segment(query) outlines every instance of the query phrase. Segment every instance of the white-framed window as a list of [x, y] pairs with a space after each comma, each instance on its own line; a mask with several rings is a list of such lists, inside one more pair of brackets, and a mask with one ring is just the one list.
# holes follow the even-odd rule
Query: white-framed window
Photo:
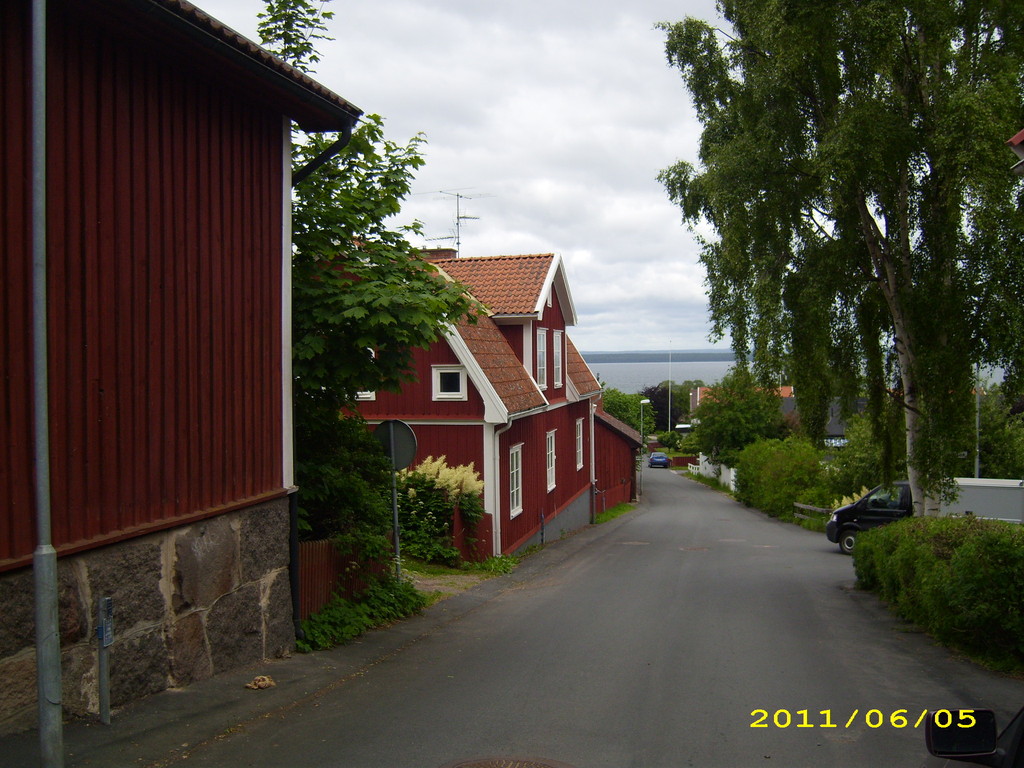
[[517, 444], [510, 449], [509, 458], [509, 490], [510, 518], [514, 518], [523, 512], [522, 502], [522, 444]]
[[554, 387], [559, 388], [563, 386], [563, 331], [555, 330], [552, 334], [553, 369]]
[[536, 382], [541, 389], [546, 388], [547, 382], [547, 329], [538, 329], [536, 336]]
[[463, 401], [467, 400], [466, 371], [462, 366], [432, 366], [433, 400], [454, 400]]
[[577, 470], [584, 468], [584, 418], [576, 419], [575, 432], [576, 466]]
[[556, 485], [556, 431], [551, 431], [546, 434], [546, 457], [547, 479], [547, 488], [549, 492], [554, 489]]
[[[371, 390], [366, 390], [356, 392], [356, 401], [375, 401], [376, 397], [376, 392]], [[376, 358], [375, 350], [371, 348], [367, 348], [367, 352], [371, 358]]]

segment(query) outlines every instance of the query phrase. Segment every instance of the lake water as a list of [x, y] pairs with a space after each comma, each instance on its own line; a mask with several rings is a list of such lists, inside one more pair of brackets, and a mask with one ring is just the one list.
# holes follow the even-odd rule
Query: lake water
[[670, 365], [666, 362], [608, 362], [587, 360], [588, 364], [601, 383], [629, 394], [637, 393], [649, 386], [655, 386], [670, 379], [675, 382], [690, 380], [700, 380], [709, 385], [717, 383], [735, 363], [731, 360], [701, 361], [675, 361]]

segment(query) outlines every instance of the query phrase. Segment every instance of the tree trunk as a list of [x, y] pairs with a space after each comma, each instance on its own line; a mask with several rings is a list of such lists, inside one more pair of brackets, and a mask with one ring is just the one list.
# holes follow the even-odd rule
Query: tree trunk
[[[876, 280], [885, 300], [891, 319], [903, 390], [902, 404], [904, 412], [906, 441], [908, 482], [915, 516], [938, 516], [937, 500], [925, 494], [922, 482], [922, 474], [916, 465], [916, 450], [920, 437], [920, 423], [921, 405], [918, 394], [915, 376], [916, 365], [913, 332], [907, 320], [900, 297], [913, 284], [909, 269], [910, 243], [905, 241], [895, 248], [888, 241], [871, 212], [864, 196], [860, 195], [857, 201], [862, 230]], [[902, 226], [895, 228], [899, 232], [910, 231], [904, 221]], [[904, 291], [899, 290], [902, 282]]]

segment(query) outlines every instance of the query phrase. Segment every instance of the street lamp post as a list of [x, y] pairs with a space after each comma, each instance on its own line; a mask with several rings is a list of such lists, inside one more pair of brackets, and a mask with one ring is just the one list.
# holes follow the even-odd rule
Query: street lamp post
[[642, 443], [642, 451], [640, 461], [638, 496], [642, 494], [643, 464], [642, 463], [647, 451], [647, 439], [644, 426], [643, 409], [645, 404], [651, 404], [650, 399], [640, 399], [640, 431]]
[[672, 360], [671, 339], [670, 341], [670, 347], [668, 355], [668, 416], [667, 431], [673, 431], [672, 416], [672, 374], [671, 370], [672, 366]]

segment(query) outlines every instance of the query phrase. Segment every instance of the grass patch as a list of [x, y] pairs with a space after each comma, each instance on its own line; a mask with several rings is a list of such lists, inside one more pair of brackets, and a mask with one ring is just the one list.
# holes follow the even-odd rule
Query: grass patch
[[810, 531], [821, 533], [825, 532], [828, 518], [824, 517], [811, 519], [794, 518], [793, 517], [793, 522]]
[[731, 490], [725, 485], [718, 481], [718, 479], [691, 472], [682, 472], [681, 475], [694, 481], [705, 485], [713, 489], [727, 494], [732, 495]]
[[478, 573], [490, 575], [498, 575], [512, 572], [519, 563], [523, 556], [511, 555], [492, 556], [481, 562], [472, 562], [464, 561], [457, 567], [419, 560], [414, 558], [403, 558], [402, 563], [403, 569], [427, 576], [452, 575], [471, 573]]
[[595, 524], [602, 524], [610, 521], [633, 510], [635, 505], [623, 502], [598, 514], [595, 519]]

